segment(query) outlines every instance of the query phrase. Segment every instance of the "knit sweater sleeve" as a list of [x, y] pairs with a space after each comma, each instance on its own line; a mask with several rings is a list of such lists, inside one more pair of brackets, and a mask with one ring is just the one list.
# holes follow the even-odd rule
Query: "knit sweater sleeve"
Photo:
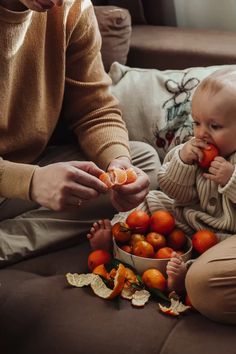
[[219, 184], [218, 189], [219, 193], [226, 197], [234, 203], [236, 203], [236, 168], [235, 166], [234, 171], [230, 179], [227, 184], [223, 187], [222, 188]]
[[176, 203], [181, 204], [185, 204], [191, 202], [197, 198], [197, 194], [195, 181], [196, 175], [196, 166], [183, 163], [179, 156], [179, 151], [182, 146], [178, 146], [171, 150], [166, 156], [163, 164], [159, 171], [157, 176], [159, 185], [161, 190], [165, 193], [171, 198], [175, 199]]
[[67, 51], [66, 81], [64, 103], [64, 109], [65, 115], [71, 129], [76, 133], [80, 145], [87, 158], [92, 160], [105, 169], [111, 160], [117, 157], [122, 156], [130, 157], [128, 137], [128, 133], [124, 122], [122, 119], [117, 100], [111, 95], [110, 90], [111, 80], [104, 70], [101, 58], [100, 50], [101, 46], [101, 39], [96, 18], [90, 0], [82, 1], [82, 7], [81, 14], [69, 37]]
[[6, 198], [20, 198], [30, 200], [30, 186], [32, 177], [34, 172], [37, 167], [36, 165], [32, 165], [26, 164], [16, 163], [0, 159], [0, 196]]

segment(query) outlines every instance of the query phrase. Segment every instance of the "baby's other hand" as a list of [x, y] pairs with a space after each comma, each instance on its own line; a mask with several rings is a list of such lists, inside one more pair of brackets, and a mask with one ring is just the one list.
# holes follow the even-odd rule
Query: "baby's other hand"
[[227, 184], [231, 177], [234, 171], [235, 167], [234, 165], [233, 165], [222, 157], [221, 156], [217, 156], [211, 163], [208, 173], [204, 173], [203, 176], [208, 179], [214, 181], [222, 187], [223, 187]]
[[202, 149], [207, 147], [207, 143], [201, 139], [193, 138], [191, 139], [185, 143], [179, 153], [180, 159], [186, 164], [192, 165], [193, 164], [196, 162], [200, 161], [203, 157], [203, 154]]

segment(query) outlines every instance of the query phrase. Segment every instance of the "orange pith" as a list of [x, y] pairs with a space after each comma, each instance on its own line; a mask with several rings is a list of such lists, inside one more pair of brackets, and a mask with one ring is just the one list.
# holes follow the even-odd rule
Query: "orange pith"
[[108, 275], [108, 273], [104, 265], [105, 264], [101, 264], [99, 265], [93, 269], [93, 273], [101, 276], [106, 279], [107, 279]]

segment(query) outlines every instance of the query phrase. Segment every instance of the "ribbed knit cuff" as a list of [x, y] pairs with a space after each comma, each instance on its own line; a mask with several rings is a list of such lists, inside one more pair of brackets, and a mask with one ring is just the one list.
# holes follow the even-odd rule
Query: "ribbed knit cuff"
[[233, 203], [236, 203], [236, 168], [234, 168], [234, 171], [230, 179], [227, 184], [223, 187], [220, 187], [219, 185], [218, 189], [219, 193], [226, 195]]
[[15, 163], [7, 161], [1, 160], [0, 163], [0, 196], [7, 198], [19, 198], [27, 200], [30, 200], [30, 190], [31, 180], [34, 172], [37, 167], [37, 165]]

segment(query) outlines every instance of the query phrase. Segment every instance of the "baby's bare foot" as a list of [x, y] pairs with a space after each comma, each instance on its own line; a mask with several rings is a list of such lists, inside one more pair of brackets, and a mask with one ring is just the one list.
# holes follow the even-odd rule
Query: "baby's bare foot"
[[109, 251], [111, 251], [112, 247], [112, 241], [111, 224], [110, 220], [106, 219], [101, 220], [97, 221], [99, 222], [95, 222], [87, 235], [87, 237], [89, 240], [92, 250], [99, 249], [103, 249]]
[[167, 287], [169, 292], [174, 291], [178, 294], [182, 294], [185, 290], [185, 278], [187, 270], [187, 269], [186, 265], [182, 259], [182, 257], [175, 252], [173, 252], [170, 260], [167, 265], [166, 271], [168, 276], [167, 283]]

